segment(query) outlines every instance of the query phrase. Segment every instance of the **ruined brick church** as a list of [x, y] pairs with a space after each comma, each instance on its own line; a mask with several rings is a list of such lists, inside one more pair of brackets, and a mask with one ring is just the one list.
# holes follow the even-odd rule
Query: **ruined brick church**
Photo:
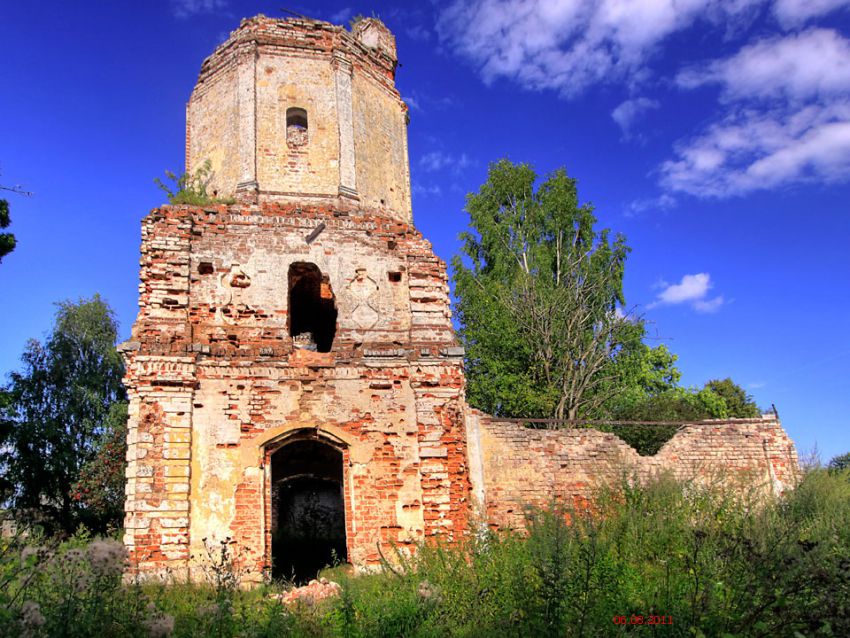
[[395, 38], [377, 18], [361, 19], [349, 30], [324, 21], [247, 18], [204, 63], [187, 107], [186, 168], [190, 175], [208, 162], [212, 170], [208, 193], [235, 203], [199, 207], [171, 205], [154, 210], [142, 221], [140, 311], [129, 342], [122, 344], [130, 402], [125, 539], [134, 568], [141, 573], [196, 577], [208, 542], [229, 539], [250, 580], [275, 575], [305, 577], [336, 558], [361, 568], [380, 563], [381, 556], [434, 538], [459, 539], [479, 525], [521, 527], [524, 506], [556, 499], [581, 503], [600, 482], [618, 477], [625, 466], [643, 474], [666, 469], [686, 478], [714, 475], [745, 479], [775, 493], [793, 484], [798, 471], [795, 448], [774, 416], [686, 426], [654, 457], [641, 457], [617, 437], [590, 429], [542, 431], [502, 422], [469, 408], [464, 401], [463, 353], [453, 333], [445, 265], [413, 226], [407, 140], [408, 110], [394, 85], [397, 62]]

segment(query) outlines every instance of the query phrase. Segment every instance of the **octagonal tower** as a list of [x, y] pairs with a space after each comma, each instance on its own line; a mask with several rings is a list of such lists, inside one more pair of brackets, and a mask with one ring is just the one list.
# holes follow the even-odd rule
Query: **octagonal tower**
[[381, 210], [395, 219], [411, 222], [411, 204], [407, 141], [407, 108], [393, 84], [397, 64], [395, 38], [379, 20], [368, 17], [357, 22], [351, 31], [324, 22], [303, 20], [277, 20], [257, 16], [244, 22], [202, 65], [200, 76], [187, 106], [186, 167], [191, 174], [208, 159], [214, 173], [209, 187], [221, 197], [234, 197], [247, 202], [270, 201], [335, 202], [342, 198], [349, 205]]

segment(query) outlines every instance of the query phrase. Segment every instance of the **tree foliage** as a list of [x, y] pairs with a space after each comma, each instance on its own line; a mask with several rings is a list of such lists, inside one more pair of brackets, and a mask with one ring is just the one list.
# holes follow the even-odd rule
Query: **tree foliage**
[[846, 470], [850, 470], [850, 451], [841, 455], [836, 456], [830, 460], [827, 467], [832, 472], [841, 472]]
[[6, 478], [6, 497], [20, 518], [44, 525], [48, 532], [58, 531], [71, 532], [82, 522], [99, 529], [105, 524], [83, 500], [74, 500], [72, 488], [80, 478], [82, 469], [96, 457], [99, 443], [113, 425], [116, 417], [110, 418], [111, 405], [126, 398], [122, 384], [123, 364], [116, 349], [117, 323], [109, 306], [97, 295], [91, 299], [59, 303], [53, 330], [44, 344], [34, 339], [29, 341], [22, 356], [23, 370], [11, 374], [0, 432], [0, 465]]
[[[453, 259], [456, 311], [467, 356], [467, 397], [471, 404], [497, 416], [644, 421], [692, 422], [710, 418], [757, 417], [760, 411], [750, 396], [730, 379], [711, 380], [701, 388], [681, 388], [676, 356], [664, 344], [653, 348], [643, 342], [646, 332], [642, 319], [623, 315], [623, 272], [629, 249], [622, 235], [611, 236], [609, 230], [596, 230], [592, 206], [579, 203], [575, 180], [559, 169], [536, 186], [538, 177], [530, 166], [502, 160], [490, 166], [487, 180], [478, 192], [468, 196], [466, 210], [471, 220], [469, 232], [462, 234], [462, 252]], [[676, 425], [601, 426], [613, 431], [643, 454], [653, 454], [677, 431]]]
[[[635, 383], [633, 379], [626, 379], [621, 394], [609, 403], [608, 416], [616, 420], [670, 422], [684, 423], [710, 419], [759, 417], [760, 411], [749, 395], [730, 379], [708, 381], [702, 388], [689, 388], [677, 386], [679, 376], [677, 369], [675, 377], [669, 375], [661, 377], [668, 382], [655, 384]], [[614, 432], [643, 455], [656, 453], [676, 432], [677, 426], [634, 425], [605, 428]], [[642, 356], [644, 370], [660, 365], [662, 371], [670, 360], [667, 355], [675, 362], [676, 356], [669, 353], [663, 345], [655, 349], [647, 349]]]
[[117, 401], [111, 405], [106, 417], [100, 439], [95, 445], [96, 451], [93, 457], [82, 466], [78, 479], [72, 487], [72, 498], [86, 510], [90, 527], [95, 527], [97, 531], [110, 531], [120, 527], [124, 516], [126, 455], [127, 449], [127, 401]]
[[464, 232], [462, 252], [452, 260], [460, 333], [467, 355], [468, 398], [473, 405], [500, 416], [545, 416], [573, 419], [594, 415], [616, 392], [617, 362], [641, 346], [643, 327], [618, 313], [624, 302], [622, 288], [623, 267], [629, 250], [622, 235], [611, 238], [608, 230], [596, 231], [592, 206], [579, 203], [575, 181], [562, 169], [551, 174], [535, 191], [536, 174], [530, 166], [502, 160], [490, 165], [488, 179], [478, 192], [468, 196], [466, 209], [471, 219], [471, 232]]
[[705, 385], [705, 389], [710, 390], [723, 399], [728, 417], [739, 418], [755, 418], [760, 416], [761, 412], [754, 400], [742, 387], [737, 384], [730, 378], [719, 380], [710, 380]]
[[[7, 254], [13, 251], [16, 245], [16, 239], [13, 233], [4, 232], [0, 234], [0, 263]], [[4, 199], [0, 199], [0, 229], [5, 229], [10, 225], [11, 221], [8, 201]]]

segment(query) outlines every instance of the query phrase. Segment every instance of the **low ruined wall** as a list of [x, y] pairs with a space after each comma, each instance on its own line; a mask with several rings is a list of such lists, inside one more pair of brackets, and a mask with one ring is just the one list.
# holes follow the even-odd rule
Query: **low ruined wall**
[[795, 447], [774, 414], [755, 419], [714, 420], [685, 426], [655, 455], [643, 457], [615, 435], [588, 428], [553, 430], [528, 429], [517, 424], [496, 419], [470, 408], [466, 416], [467, 438], [471, 485], [481, 518], [496, 528], [517, 528], [523, 525], [525, 507], [544, 506], [554, 501], [581, 506], [591, 499], [595, 490], [604, 485], [613, 485], [627, 476], [649, 477], [667, 471], [678, 479], [705, 483], [718, 481], [777, 494], [793, 486], [800, 475]]

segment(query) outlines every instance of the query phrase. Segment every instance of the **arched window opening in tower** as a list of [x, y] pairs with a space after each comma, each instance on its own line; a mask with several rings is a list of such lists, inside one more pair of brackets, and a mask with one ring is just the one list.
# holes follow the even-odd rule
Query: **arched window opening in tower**
[[305, 109], [296, 107], [289, 107], [286, 113], [286, 129], [287, 145], [291, 147], [298, 147], [306, 145], [308, 141], [308, 123], [307, 112]]
[[318, 571], [325, 567], [347, 560], [347, 552], [343, 487], [343, 453], [333, 446], [315, 439], [302, 439], [285, 444], [271, 455], [271, 490], [272, 578], [292, 579], [299, 585], [317, 577]]
[[288, 282], [289, 286], [289, 331], [295, 346], [322, 352], [330, 352], [335, 337], [337, 316], [336, 301], [328, 277], [322, 274], [320, 270], [315, 264], [304, 262], [295, 262], [289, 268]]

